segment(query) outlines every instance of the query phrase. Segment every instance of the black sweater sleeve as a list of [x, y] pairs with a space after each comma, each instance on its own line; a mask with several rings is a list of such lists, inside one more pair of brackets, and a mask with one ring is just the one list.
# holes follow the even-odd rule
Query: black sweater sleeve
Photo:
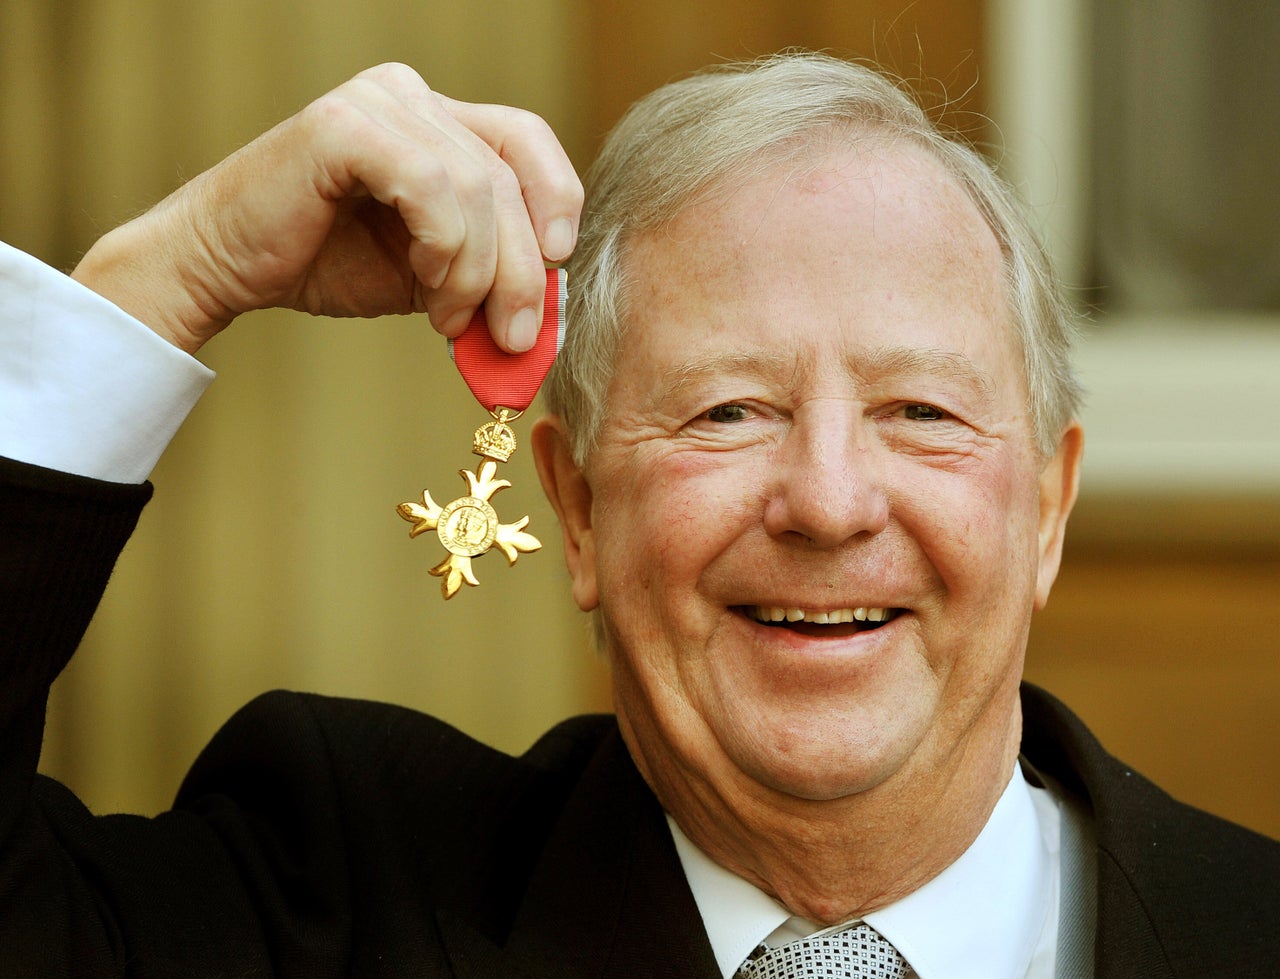
[[71, 658], [97, 606], [120, 551], [132, 533], [142, 509], [151, 496], [151, 486], [109, 483], [57, 472], [0, 458], [0, 723], [5, 723], [38, 703], [42, 705], [53, 680]]
[[151, 486], [106, 483], [0, 459], [0, 948], [0, 973], [6, 976], [215, 975], [265, 975], [274, 972], [253, 903], [216, 827], [200, 813], [173, 812], [153, 820], [129, 816], [93, 817], [68, 789], [36, 773], [50, 685], [72, 656], [94, 612], [117, 559], [151, 493]]

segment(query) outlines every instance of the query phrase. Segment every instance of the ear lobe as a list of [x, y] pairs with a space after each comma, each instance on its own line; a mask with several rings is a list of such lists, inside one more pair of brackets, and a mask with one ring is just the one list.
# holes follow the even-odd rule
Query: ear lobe
[[1040, 477], [1039, 558], [1035, 602], [1036, 611], [1045, 606], [1059, 569], [1067, 520], [1076, 500], [1084, 445], [1083, 429], [1078, 422], [1073, 422], [1063, 434], [1054, 455], [1045, 466]]
[[592, 515], [592, 492], [586, 477], [573, 459], [568, 434], [561, 419], [555, 416], [540, 418], [531, 432], [531, 443], [537, 470], [544, 492], [557, 514], [561, 527], [566, 563], [573, 581], [573, 596], [581, 611], [592, 611], [598, 605]]

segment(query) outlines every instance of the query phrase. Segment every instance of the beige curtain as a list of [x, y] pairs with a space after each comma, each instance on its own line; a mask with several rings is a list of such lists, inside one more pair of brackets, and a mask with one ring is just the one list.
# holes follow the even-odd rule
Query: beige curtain
[[[541, 497], [526, 446], [504, 470], [514, 485], [494, 501], [506, 521], [527, 513], [546, 547], [510, 569], [499, 555], [476, 563], [483, 584], [445, 604], [428, 570], [443, 554], [427, 536], [411, 542], [393, 507], [429, 486], [436, 498], [462, 494], [458, 468], [474, 468], [469, 435], [485, 416], [454, 373], [441, 342], [420, 318], [341, 322], [264, 312], [247, 317], [209, 347], [205, 359], [220, 375], [154, 475], [158, 493], [122, 560], [84, 647], [55, 688], [43, 767], [70, 783], [96, 810], [155, 810], [166, 804], [193, 755], [232, 711], [261, 690], [282, 687], [393, 701], [429, 711], [502, 748], [521, 749], [558, 718], [601, 704], [601, 667], [587, 647], [585, 623], [568, 598], [555, 518]], [[572, 84], [572, 0], [470, 0], [466, 3], [206, 0], [6, 0], [0, 12], [0, 237], [57, 265], [68, 267], [95, 237], [361, 68], [390, 59], [412, 63], [436, 87], [462, 98], [514, 102], [544, 114], [575, 153], [582, 140]]]

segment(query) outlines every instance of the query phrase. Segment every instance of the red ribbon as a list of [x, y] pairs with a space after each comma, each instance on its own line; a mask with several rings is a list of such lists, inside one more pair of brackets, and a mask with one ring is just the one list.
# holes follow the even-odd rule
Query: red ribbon
[[481, 405], [491, 412], [500, 406], [523, 412], [531, 404], [563, 343], [566, 278], [563, 269], [547, 269], [543, 323], [534, 346], [524, 353], [512, 354], [500, 349], [490, 335], [482, 308], [478, 310], [465, 331], [458, 337], [449, 341], [450, 354], [463, 378]]

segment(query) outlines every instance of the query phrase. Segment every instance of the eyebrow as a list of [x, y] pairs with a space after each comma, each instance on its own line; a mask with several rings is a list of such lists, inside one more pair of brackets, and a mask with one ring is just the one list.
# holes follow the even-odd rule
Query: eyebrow
[[[847, 357], [853, 373], [865, 381], [872, 382], [896, 376], [913, 375], [933, 376], [966, 384], [986, 399], [993, 396], [992, 379], [963, 354], [951, 351], [897, 347], [858, 349]], [[667, 380], [653, 391], [655, 403], [674, 397], [708, 379], [731, 376], [777, 379], [781, 376], [793, 377], [803, 369], [794, 356], [784, 352], [763, 354], [728, 351], [704, 359], [692, 360], [674, 366], [666, 373]]]
[[794, 358], [781, 353], [775, 354], [744, 353], [735, 351], [728, 351], [705, 358], [687, 361], [676, 365], [666, 372], [666, 382], [656, 387], [654, 391], [654, 403], [659, 403], [678, 396], [685, 391], [707, 380], [728, 376], [764, 378], [776, 378], [781, 374], [794, 375], [798, 368]]
[[882, 347], [858, 352], [851, 358], [855, 371], [864, 378], [872, 380], [901, 375], [931, 375], [950, 380], [959, 380], [973, 387], [986, 398], [993, 395], [992, 379], [977, 367], [967, 356], [957, 352], [940, 350], [894, 347]]

